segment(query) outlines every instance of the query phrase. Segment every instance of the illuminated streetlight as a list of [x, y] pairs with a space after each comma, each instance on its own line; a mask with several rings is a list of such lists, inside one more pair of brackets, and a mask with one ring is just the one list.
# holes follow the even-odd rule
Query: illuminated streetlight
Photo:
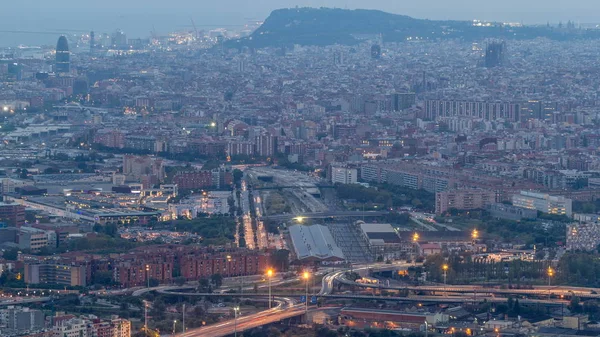
[[269, 286], [269, 301], [268, 299], [269, 304], [269, 308], [272, 308], [272, 304], [271, 287], [271, 279], [274, 273], [272, 269], [268, 269], [267, 271], [267, 275]]
[[147, 263], [145, 267], [146, 272], [147, 284], [147, 288], [150, 288], [149, 282], [150, 278], [149, 276], [150, 268], [150, 267]]
[[308, 307], [308, 282], [310, 278], [310, 273], [307, 271], [306, 270], [303, 274], [303, 278], [304, 278], [306, 282], [306, 286], [305, 299], [306, 299], [305, 304], [305, 313], [307, 313]]
[[173, 333], [172, 331], [173, 336], [175, 336], [176, 328], [176, 326], [177, 320], [174, 320], [173, 323]]
[[472, 232], [472, 238], [473, 240], [477, 240], [479, 235], [477, 228], [476, 230], [475, 228]]
[[414, 256], [413, 259], [413, 265], [417, 266], [416, 265], [416, 260], [418, 252], [418, 250], [417, 246], [419, 238], [419, 234], [415, 232], [412, 239], [414, 244], [413, 251]]
[[548, 286], [552, 285], [551, 284], [551, 279], [554, 275], [554, 270], [549, 266], [547, 270], [548, 278]]
[[234, 312], [234, 337], [237, 337], [237, 320], [238, 314], [240, 310], [240, 307], [238, 306], [236, 306], [233, 308]]
[[449, 268], [447, 264], [444, 264], [442, 267], [442, 268], [444, 272], [443, 277], [444, 275], [444, 286], [446, 286], [447, 282], [447, 272], [448, 268]]

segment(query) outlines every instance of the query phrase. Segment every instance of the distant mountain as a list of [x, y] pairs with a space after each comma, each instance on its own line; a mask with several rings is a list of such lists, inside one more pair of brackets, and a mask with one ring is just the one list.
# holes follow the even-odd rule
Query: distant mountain
[[251, 36], [237, 40], [229, 41], [228, 45], [232, 47], [238, 46], [261, 47], [277, 47], [295, 45], [330, 45], [335, 44], [352, 45], [358, 43], [367, 36], [381, 34], [384, 41], [395, 42], [405, 41], [410, 38], [415, 38], [427, 40], [446, 39], [481, 40], [487, 38], [516, 39], [530, 39], [540, 37], [562, 40], [574, 38], [600, 38], [600, 30], [561, 29], [543, 26], [532, 26], [512, 27], [498, 23], [487, 26], [476, 26], [470, 21], [443, 21], [416, 19], [408, 16], [392, 14], [375, 10], [353, 10], [322, 8], [294, 8], [274, 10], [266, 20]]

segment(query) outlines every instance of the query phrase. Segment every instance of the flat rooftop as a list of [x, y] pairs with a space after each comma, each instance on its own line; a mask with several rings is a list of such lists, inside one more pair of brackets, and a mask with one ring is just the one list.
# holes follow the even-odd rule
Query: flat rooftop
[[295, 252], [298, 259], [304, 259], [311, 258], [324, 260], [331, 259], [345, 260], [343, 252], [336, 244], [329, 230], [326, 226], [318, 225], [307, 226], [301, 225], [296, 225], [289, 227], [289, 231]]

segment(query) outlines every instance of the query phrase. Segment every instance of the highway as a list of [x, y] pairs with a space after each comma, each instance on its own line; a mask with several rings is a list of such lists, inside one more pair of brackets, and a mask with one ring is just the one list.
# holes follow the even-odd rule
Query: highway
[[[597, 294], [592, 294], [592, 288], [561, 287], [539, 287], [535, 289], [500, 289], [484, 288], [480, 286], [433, 286], [411, 287], [390, 287], [358, 283], [347, 280], [343, 277], [347, 270], [341, 270], [326, 274], [322, 280], [322, 286], [317, 296], [330, 299], [349, 299], [368, 300], [379, 299], [393, 301], [424, 303], [469, 303], [484, 300], [491, 303], [506, 303], [506, 297], [496, 297], [492, 294], [558, 294], [567, 293], [571, 294], [597, 296]], [[236, 326], [235, 320], [229, 320], [216, 324], [190, 330], [176, 336], [189, 337], [213, 336], [218, 337], [230, 335], [236, 331], [240, 332], [249, 329], [276, 322], [303, 314], [305, 309], [302, 303], [296, 304], [294, 299], [299, 295], [274, 294], [274, 299], [277, 303], [276, 307], [254, 314], [238, 317]], [[406, 297], [381, 296], [346, 294], [332, 294], [336, 281], [362, 287], [385, 289], [405, 289], [419, 291], [433, 291], [445, 294], [441, 296], [429, 295], [410, 295]], [[518, 299], [524, 304], [567, 305], [569, 300], [563, 299]], [[185, 287], [164, 286], [148, 289], [139, 289], [133, 293], [138, 296], [146, 291], [155, 290], [160, 293], [167, 294], [172, 293], [172, 291], [190, 289]], [[410, 265], [405, 263], [396, 265], [378, 264], [356, 266], [353, 270], [357, 272], [384, 267], [406, 267]], [[179, 292], [177, 293], [184, 296], [242, 296], [241, 294], [212, 293], [206, 294]], [[243, 296], [264, 298], [266, 294], [249, 294]]]
[[[325, 276], [328, 281], [327, 288], [332, 289], [334, 280], [345, 284], [367, 288], [372, 288], [384, 290], [407, 290], [416, 292], [421, 291], [430, 292], [447, 293], [466, 294], [473, 297], [475, 293], [478, 298], [486, 294], [511, 295], [531, 295], [546, 296], [551, 295], [567, 297], [572, 296], [576, 296], [583, 299], [600, 299], [600, 289], [596, 288], [573, 287], [565, 286], [537, 286], [532, 289], [508, 289], [492, 288], [476, 285], [457, 285], [411, 286], [388, 286], [381, 284], [370, 284], [353, 282], [344, 278], [344, 272], [339, 272]], [[367, 269], [365, 268], [354, 269], [356, 270]]]
[[303, 218], [310, 219], [336, 217], [374, 217], [387, 215], [390, 212], [386, 211], [326, 211], [324, 212], [305, 213], [291, 214], [284, 214], [278, 215], [264, 216], [259, 219], [264, 220], [277, 220], [282, 221], [289, 220], [295, 218]]
[[[278, 307], [255, 314], [251, 315], [238, 317], [237, 322], [237, 331], [239, 332], [296, 316], [304, 314], [304, 305], [300, 304], [284, 308]], [[214, 337], [220, 337], [234, 334], [236, 327], [235, 319], [224, 322], [191, 330], [176, 336], [187, 337], [205, 337], [209, 336]]]
[[50, 301], [52, 299], [49, 297], [32, 297], [28, 298], [20, 298], [4, 300], [0, 301], [0, 306], [16, 305], [23, 304], [31, 303], [44, 302]]
[[252, 224], [252, 219], [250, 214], [250, 210], [249, 203], [251, 198], [250, 193], [247, 188], [247, 183], [245, 179], [242, 179], [241, 184], [241, 205], [243, 214], [242, 219], [242, 223], [244, 232], [244, 236], [247, 248], [252, 250], [256, 248], [256, 244], [255, 237]]

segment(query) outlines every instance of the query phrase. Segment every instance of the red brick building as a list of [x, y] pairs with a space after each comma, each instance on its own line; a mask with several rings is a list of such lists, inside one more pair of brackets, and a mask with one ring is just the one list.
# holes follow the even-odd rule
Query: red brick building
[[181, 265], [181, 273], [183, 277], [189, 280], [196, 280], [200, 278], [207, 278], [214, 274], [219, 274], [225, 277], [239, 276], [244, 275], [254, 275], [264, 273], [268, 266], [270, 257], [266, 254], [243, 250], [235, 252], [228, 252], [201, 254], [187, 254], [181, 257], [180, 261]]
[[10, 226], [18, 227], [22, 226], [25, 222], [25, 206], [19, 204], [1, 203], [0, 201], [0, 222], [5, 223]]
[[173, 178], [173, 184], [177, 184], [180, 190], [185, 189], [196, 189], [207, 188], [213, 186], [213, 180], [211, 171], [203, 171], [193, 172], [178, 172]]
[[148, 278], [157, 280], [162, 284], [173, 282], [173, 270], [178, 270], [181, 276], [187, 280], [197, 280], [201, 278], [207, 278], [217, 273], [225, 277], [261, 274], [267, 269], [269, 261], [269, 255], [244, 249], [218, 249], [183, 246], [162, 246], [151, 249], [145, 248], [133, 251], [118, 258], [113, 264], [113, 275], [115, 281], [126, 287], [147, 285]]

